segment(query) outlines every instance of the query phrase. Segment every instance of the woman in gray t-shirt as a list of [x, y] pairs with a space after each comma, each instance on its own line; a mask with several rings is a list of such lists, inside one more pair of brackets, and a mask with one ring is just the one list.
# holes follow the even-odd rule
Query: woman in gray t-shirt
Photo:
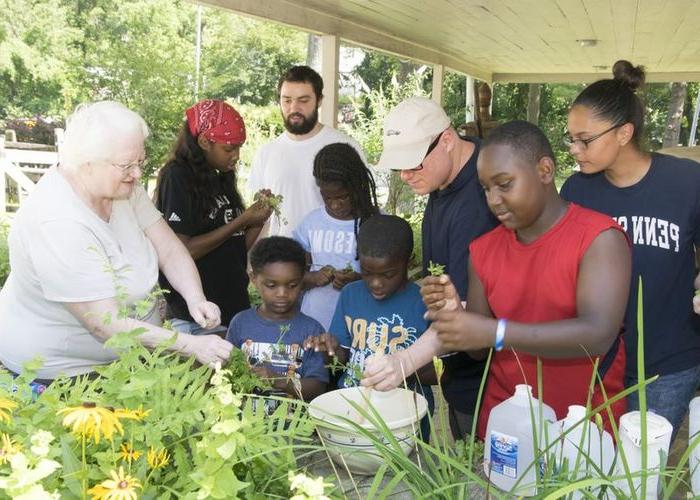
[[[144, 142], [149, 130], [140, 116], [116, 102], [99, 102], [80, 106], [70, 118], [59, 151], [60, 163], [47, 172], [17, 213], [9, 235], [11, 273], [0, 294], [0, 362], [12, 372], [20, 373], [24, 363], [38, 356], [44, 361], [37, 377], [50, 380], [60, 375], [74, 376], [92, 371], [94, 366], [109, 363], [118, 357], [115, 352], [102, 346], [104, 342], [118, 332], [146, 328], [139, 340], [147, 347], [153, 347], [172, 336], [173, 332], [161, 328], [157, 311], [151, 310], [141, 317], [119, 318], [118, 309], [146, 298], [156, 285], [159, 267], [185, 299], [192, 317], [203, 326], [212, 327], [220, 323], [219, 308], [205, 298], [198, 273], [190, 255], [152, 204], [140, 183], [144, 158]], [[171, 349], [195, 357], [203, 364], [227, 360], [232, 345], [216, 336], [195, 337], [179, 333]], [[104, 322], [105, 314], [111, 314], [111, 322]]]

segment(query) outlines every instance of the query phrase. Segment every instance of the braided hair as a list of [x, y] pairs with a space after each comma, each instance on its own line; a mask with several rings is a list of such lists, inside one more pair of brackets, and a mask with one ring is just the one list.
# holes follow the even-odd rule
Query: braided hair
[[215, 202], [215, 193], [224, 192], [231, 202], [232, 207], [245, 208], [240, 194], [237, 189], [236, 171], [220, 172], [208, 165], [204, 151], [190, 131], [188, 120], [185, 120], [170, 158], [159, 172], [154, 198], [159, 205], [160, 196], [159, 189], [165, 173], [176, 164], [182, 165], [191, 172], [193, 181], [191, 186], [192, 192], [193, 207], [196, 213], [204, 219], [208, 217], [211, 207]]
[[376, 186], [373, 175], [364, 163], [357, 151], [350, 145], [346, 143], [334, 143], [323, 147], [316, 155], [313, 166], [313, 175], [317, 183], [338, 183], [348, 190], [350, 194], [352, 210], [351, 214], [354, 219], [354, 231], [356, 239], [361, 224], [370, 217], [379, 213], [379, 207], [376, 195]]

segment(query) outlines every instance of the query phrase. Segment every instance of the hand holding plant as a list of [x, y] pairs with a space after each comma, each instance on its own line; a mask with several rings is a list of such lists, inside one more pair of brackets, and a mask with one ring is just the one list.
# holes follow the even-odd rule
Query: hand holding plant
[[272, 214], [273, 211], [269, 204], [262, 200], [257, 200], [240, 215], [245, 218], [246, 226], [250, 227], [261, 226], [267, 221]]
[[404, 350], [398, 351], [390, 355], [373, 355], [367, 358], [365, 362], [363, 375], [361, 381], [361, 385], [367, 387], [372, 387], [379, 391], [389, 391], [401, 386], [406, 379], [415, 372], [416, 368], [408, 352]]
[[265, 206], [269, 207], [281, 223], [284, 225], [288, 224], [287, 220], [282, 216], [281, 209], [281, 205], [283, 201], [283, 196], [278, 194], [278, 195], [273, 194], [269, 189], [262, 189], [255, 194], [254, 199], [257, 202], [261, 202]]
[[446, 274], [438, 277], [426, 277], [421, 288], [421, 294], [428, 309], [425, 318], [433, 322], [430, 327], [436, 332], [443, 349], [450, 351], [472, 351], [493, 346], [495, 327], [489, 328], [490, 324], [493, 320], [480, 315], [466, 312], [462, 306], [456, 289]]
[[341, 270], [336, 270], [334, 274], [333, 287], [338, 290], [342, 289], [346, 285], [354, 281], [361, 279], [361, 276], [352, 269], [348, 270], [345, 269]]
[[337, 339], [332, 333], [323, 333], [320, 335], [307, 337], [304, 342], [304, 348], [308, 350], [312, 349], [316, 352], [324, 352], [328, 356], [334, 356], [336, 352], [338, 352], [340, 347]]
[[335, 271], [333, 267], [329, 265], [323, 267], [316, 271], [309, 271], [306, 278], [307, 282], [311, 285], [315, 287], [320, 287], [325, 286], [331, 283], [334, 279]]
[[231, 355], [232, 344], [216, 335], [204, 335], [198, 336], [179, 334], [178, 339], [184, 342], [184, 346], [181, 351], [188, 355], [193, 355], [202, 365], [213, 366], [217, 363], [226, 363]]

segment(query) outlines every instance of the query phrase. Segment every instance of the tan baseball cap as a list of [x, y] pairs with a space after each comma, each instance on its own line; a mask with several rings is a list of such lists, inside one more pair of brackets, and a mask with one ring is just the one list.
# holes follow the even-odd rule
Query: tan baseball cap
[[412, 97], [401, 102], [390, 111], [385, 120], [383, 134], [383, 152], [375, 168], [382, 169], [398, 169], [402, 170], [415, 168], [422, 162], [431, 143], [445, 130], [450, 126], [449, 118], [439, 104], [431, 99], [423, 97]]

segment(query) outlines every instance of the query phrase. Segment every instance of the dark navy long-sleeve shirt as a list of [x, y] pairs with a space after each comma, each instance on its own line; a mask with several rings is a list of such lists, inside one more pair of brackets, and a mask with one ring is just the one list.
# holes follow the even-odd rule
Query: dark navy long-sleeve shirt
[[[473, 240], [497, 226], [499, 222], [491, 213], [486, 203], [485, 194], [478, 180], [476, 164], [481, 143], [478, 138], [469, 137], [462, 139], [474, 143], [475, 150], [453, 181], [443, 189], [431, 192], [426, 206], [422, 228], [423, 266], [425, 273], [430, 262], [444, 265], [461, 298], [465, 300], [468, 289], [468, 271], [469, 245]], [[485, 362], [477, 362], [464, 353], [445, 358], [445, 363], [449, 376], [447, 383], [443, 383], [443, 392], [448, 403], [463, 413], [472, 414]]]

